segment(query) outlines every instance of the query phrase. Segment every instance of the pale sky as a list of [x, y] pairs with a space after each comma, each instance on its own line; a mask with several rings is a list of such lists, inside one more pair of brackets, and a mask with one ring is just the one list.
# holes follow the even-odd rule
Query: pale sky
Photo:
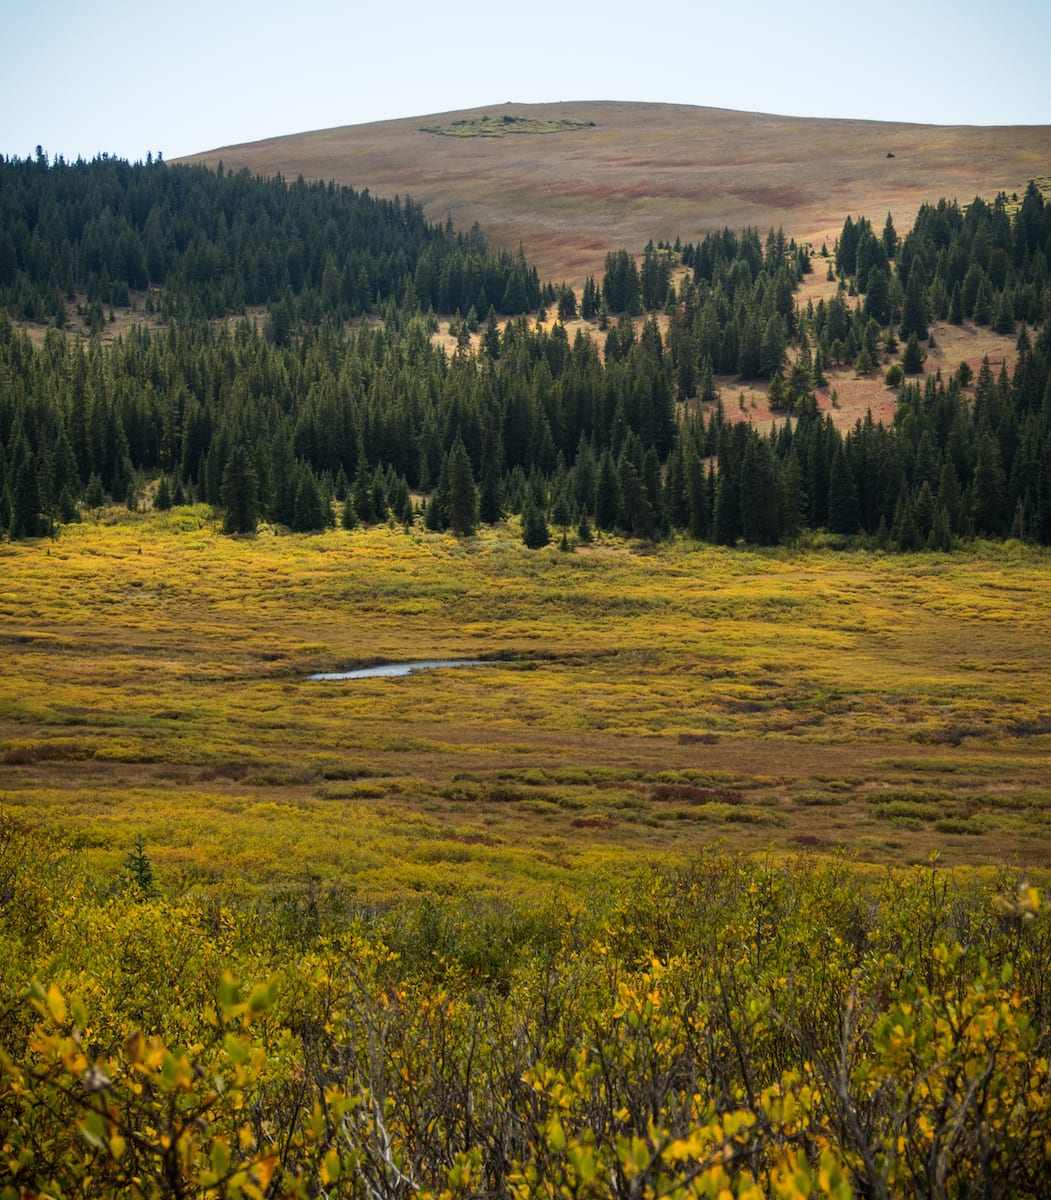
[[677, 0], [660, 3], [542, 4], [492, 0], [475, 6], [431, 0], [299, 0], [295, 3], [183, 0], [160, 5], [116, 0], [31, 0], [11, 6], [2, 21], [0, 155], [25, 158], [40, 144], [51, 157], [90, 158], [102, 151], [134, 162], [160, 150], [167, 159], [228, 145], [316, 129], [515, 102], [610, 100], [666, 102], [781, 114], [946, 124], [1051, 124], [1051, 3], [1040, 0], [991, 5], [985, 0], [885, 0], [881, 3]]

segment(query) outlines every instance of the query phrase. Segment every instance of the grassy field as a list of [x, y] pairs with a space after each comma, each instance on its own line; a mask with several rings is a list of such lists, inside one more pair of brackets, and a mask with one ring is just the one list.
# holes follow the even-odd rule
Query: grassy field
[[[1029, 179], [1047, 175], [1051, 152], [1051, 127], [948, 127], [866, 121], [808, 119], [683, 105], [590, 101], [552, 104], [512, 104], [309, 132], [203, 152], [186, 160], [268, 175], [331, 180], [386, 197], [412, 195], [433, 222], [450, 215], [459, 230], [478, 222], [489, 239], [515, 253], [520, 244], [545, 279], [566, 280], [579, 290], [588, 274], [601, 278], [606, 252], [623, 248], [638, 254], [650, 239], [697, 241], [712, 230], [782, 227], [790, 237], [831, 248], [847, 214], [868, 216], [879, 229], [889, 211], [901, 235], [910, 228], [920, 204], [946, 198], [967, 204], [976, 196], [1022, 193]], [[435, 137], [427, 128], [479, 133], [506, 120], [509, 128], [544, 130], [578, 126], [564, 135]]]
[[[65, 831], [101, 880], [111, 877], [140, 833], [166, 887], [265, 890], [322, 884], [370, 903], [421, 894], [522, 896], [622, 872], [654, 853], [673, 860], [712, 845], [777, 854], [843, 854], [868, 864], [925, 862], [934, 850], [944, 864], [1024, 868], [1038, 880], [1051, 864], [1051, 599], [1048, 554], [1013, 543], [949, 556], [901, 557], [829, 550], [733, 552], [682, 542], [647, 551], [613, 539], [574, 553], [526, 551], [511, 527], [466, 540], [399, 529], [227, 538], [204, 508], [159, 515], [114, 510], [65, 529], [54, 543], [0, 545], [0, 805]], [[309, 681], [308, 674], [371, 662], [463, 657], [495, 659], [489, 666], [346, 682]]]

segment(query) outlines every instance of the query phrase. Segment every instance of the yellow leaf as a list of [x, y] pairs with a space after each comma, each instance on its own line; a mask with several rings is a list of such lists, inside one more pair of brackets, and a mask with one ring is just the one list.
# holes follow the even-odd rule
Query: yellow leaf
[[548, 1123], [547, 1132], [547, 1139], [550, 1149], [556, 1152], [561, 1152], [566, 1147], [566, 1135], [558, 1114], [554, 1113]]
[[60, 1025], [65, 1022], [67, 1013], [65, 1001], [57, 986], [52, 984], [48, 990], [46, 999], [48, 1011], [55, 1022]]

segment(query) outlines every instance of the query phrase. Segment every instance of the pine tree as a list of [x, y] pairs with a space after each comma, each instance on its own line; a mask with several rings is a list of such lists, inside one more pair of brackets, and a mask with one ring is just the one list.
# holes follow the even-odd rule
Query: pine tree
[[172, 506], [171, 493], [167, 475], [162, 475], [155, 493], [153, 501], [153, 507], [159, 511], [164, 511], [169, 510]]
[[598, 530], [609, 531], [615, 530], [620, 502], [616, 468], [608, 446], [600, 457], [596, 482], [594, 519]]
[[473, 534], [478, 520], [478, 494], [469, 457], [462, 439], [457, 438], [449, 454], [446, 472], [448, 492], [447, 497], [447, 524], [457, 535], [466, 536]]
[[294, 512], [291, 529], [296, 532], [312, 532], [324, 529], [328, 523], [328, 515], [325, 511], [322, 497], [315, 474], [306, 463], [301, 463], [296, 487]]
[[1008, 335], [1013, 333], [1015, 329], [1015, 320], [1013, 298], [1009, 289], [1005, 288], [1000, 294], [996, 302], [992, 325], [995, 332], [1002, 335]]
[[43, 531], [40, 508], [40, 492], [37, 466], [23, 428], [19, 423], [12, 437], [12, 444], [6, 474], [10, 513], [8, 530], [10, 537], [14, 540], [39, 536]]
[[852, 470], [841, 441], [837, 446], [830, 468], [828, 510], [828, 528], [832, 533], [850, 535], [858, 533], [860, 524], [857, 488]]
[[159, 896], [159, 891], [152, 863], [146, 851], [143, 837], [140, 833], [137, 837], [133, 848], [125, 855], [124, 870], [120, 881], [123, 892], [133, 894], [138, 900], [144, 900]]
[[937, 505], [935, 511], [930, 534], [927, 543], [927, 550], [938, 552], [948, 552], [952, 550], [952, 535], [948, 513], [943, 506]]
[[971, 515], [976, 533], [997, 536], [1004, 532], [1006, 524], [1006, 484], [999, 442], [993, 433], [987, 430], [979, 439], [971, 492]]
[[758, 368], [760, 376], [768, 379], [780, 372], [786, 358], [786, 338], [784, 324], [780, 315], [775, 313], [766, 322], [759, 358]]
[[987, 275], [982, 274], [973, 309], [973, 318], [976, 323], [982, 325], [989, 325], [993, 317], [994, 289]]
[[688, 529], [691, 536], [699, 540], [708, 539], [711, 527], [711, 519], [708, 483], [702, 462], [696, 451], [691, 446], [685, 457], [684, 481], [688, 510]]
[[893, 221], [891, 213], [888, 212], [882, 235], [882, 242], [885, 253], [888, 259], [894, 259], [897, 251], [898, 241], [896, 230]]
[[527, 492], [522, 511], [522, 536], [524, 544], [531, 549], [537, 549], [550, 544], [550, 532], [543, 513], [530, 488]]
[[779, 539], [780, 527], [779, 497], [774, 460], [767, 442], [754, 435], [749, 440], [744, 456], [740, 480], [741, 532], [746, 542], [761, 545], [775, 545]]
[[784, 539], [793, 540], [799, 537], [805, 523], [805, 515], [807, 510], [803, 472], [798, 455], [793, 446], [781, 475], [781, 495], [780, 508], [782, 516], [781, 535]]
[[917, 335], [913, 332], [909, 334], [905, 349], [903, 353], [901, 367], [906, 374], [917, 374], [922, 371], [926, 355], [920, 345]]
[[923, 544], [916, 524], [913, 501], [906, 485], [902, 485], [897, 501], [891, 531], [891, 537], [899, 551], [908, 553], [920, 550]]
[[912, 265], [906, 289], [899, 329], [901, 336], [906, 337], [910, 334], [915, 334], [918, 339], [925, 340], [928, 336], [929, 309], [922, 277], [923, 273], [921, 265], [917, 262]]
[[220, 499], [224, 510], [223, 529], [227, 534], [255, 533], [257, 526], [258, 508], [256, 475], [243, 444], [239, 443], [232, 448], [223, 473]]

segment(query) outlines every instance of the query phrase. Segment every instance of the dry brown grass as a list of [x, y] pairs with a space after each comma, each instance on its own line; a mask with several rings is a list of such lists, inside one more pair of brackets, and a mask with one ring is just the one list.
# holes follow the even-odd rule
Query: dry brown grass
[[[434, 221], [451, 215], [457, 228], [468, 229], [476, 220], [492, 240], [515, 251], [520, 243], [543, 277], [580, 286], [588, 273], [598, 277], [610, 249], [640, 250], [648, 240], [697, 240], [713, 228], [780, 227], [798, 240], [832, 244], [848, 212], [881, 222], [890, 211], [900, 232], [908, 229], [920, 204], [947, 196], [966, 203], [975, 197], [1022, 190], [1029, 179], [1046, 173], [1051, 162], [1051, 127], [943, 127], [858, 121], [793, 118], [689, 106], [608, 102], [502, 105], [417, 118], [322, 130], [208, 151], [186, 159], [288, 178], [329, 179], [387, 197], [411, 195]], [[424, 126], [476, 119], [488, 114], [495, 120], [505, 114], [545, 121], [594, 121], [594, 127], [540, 136], [449, 138], [422, 131]]]

